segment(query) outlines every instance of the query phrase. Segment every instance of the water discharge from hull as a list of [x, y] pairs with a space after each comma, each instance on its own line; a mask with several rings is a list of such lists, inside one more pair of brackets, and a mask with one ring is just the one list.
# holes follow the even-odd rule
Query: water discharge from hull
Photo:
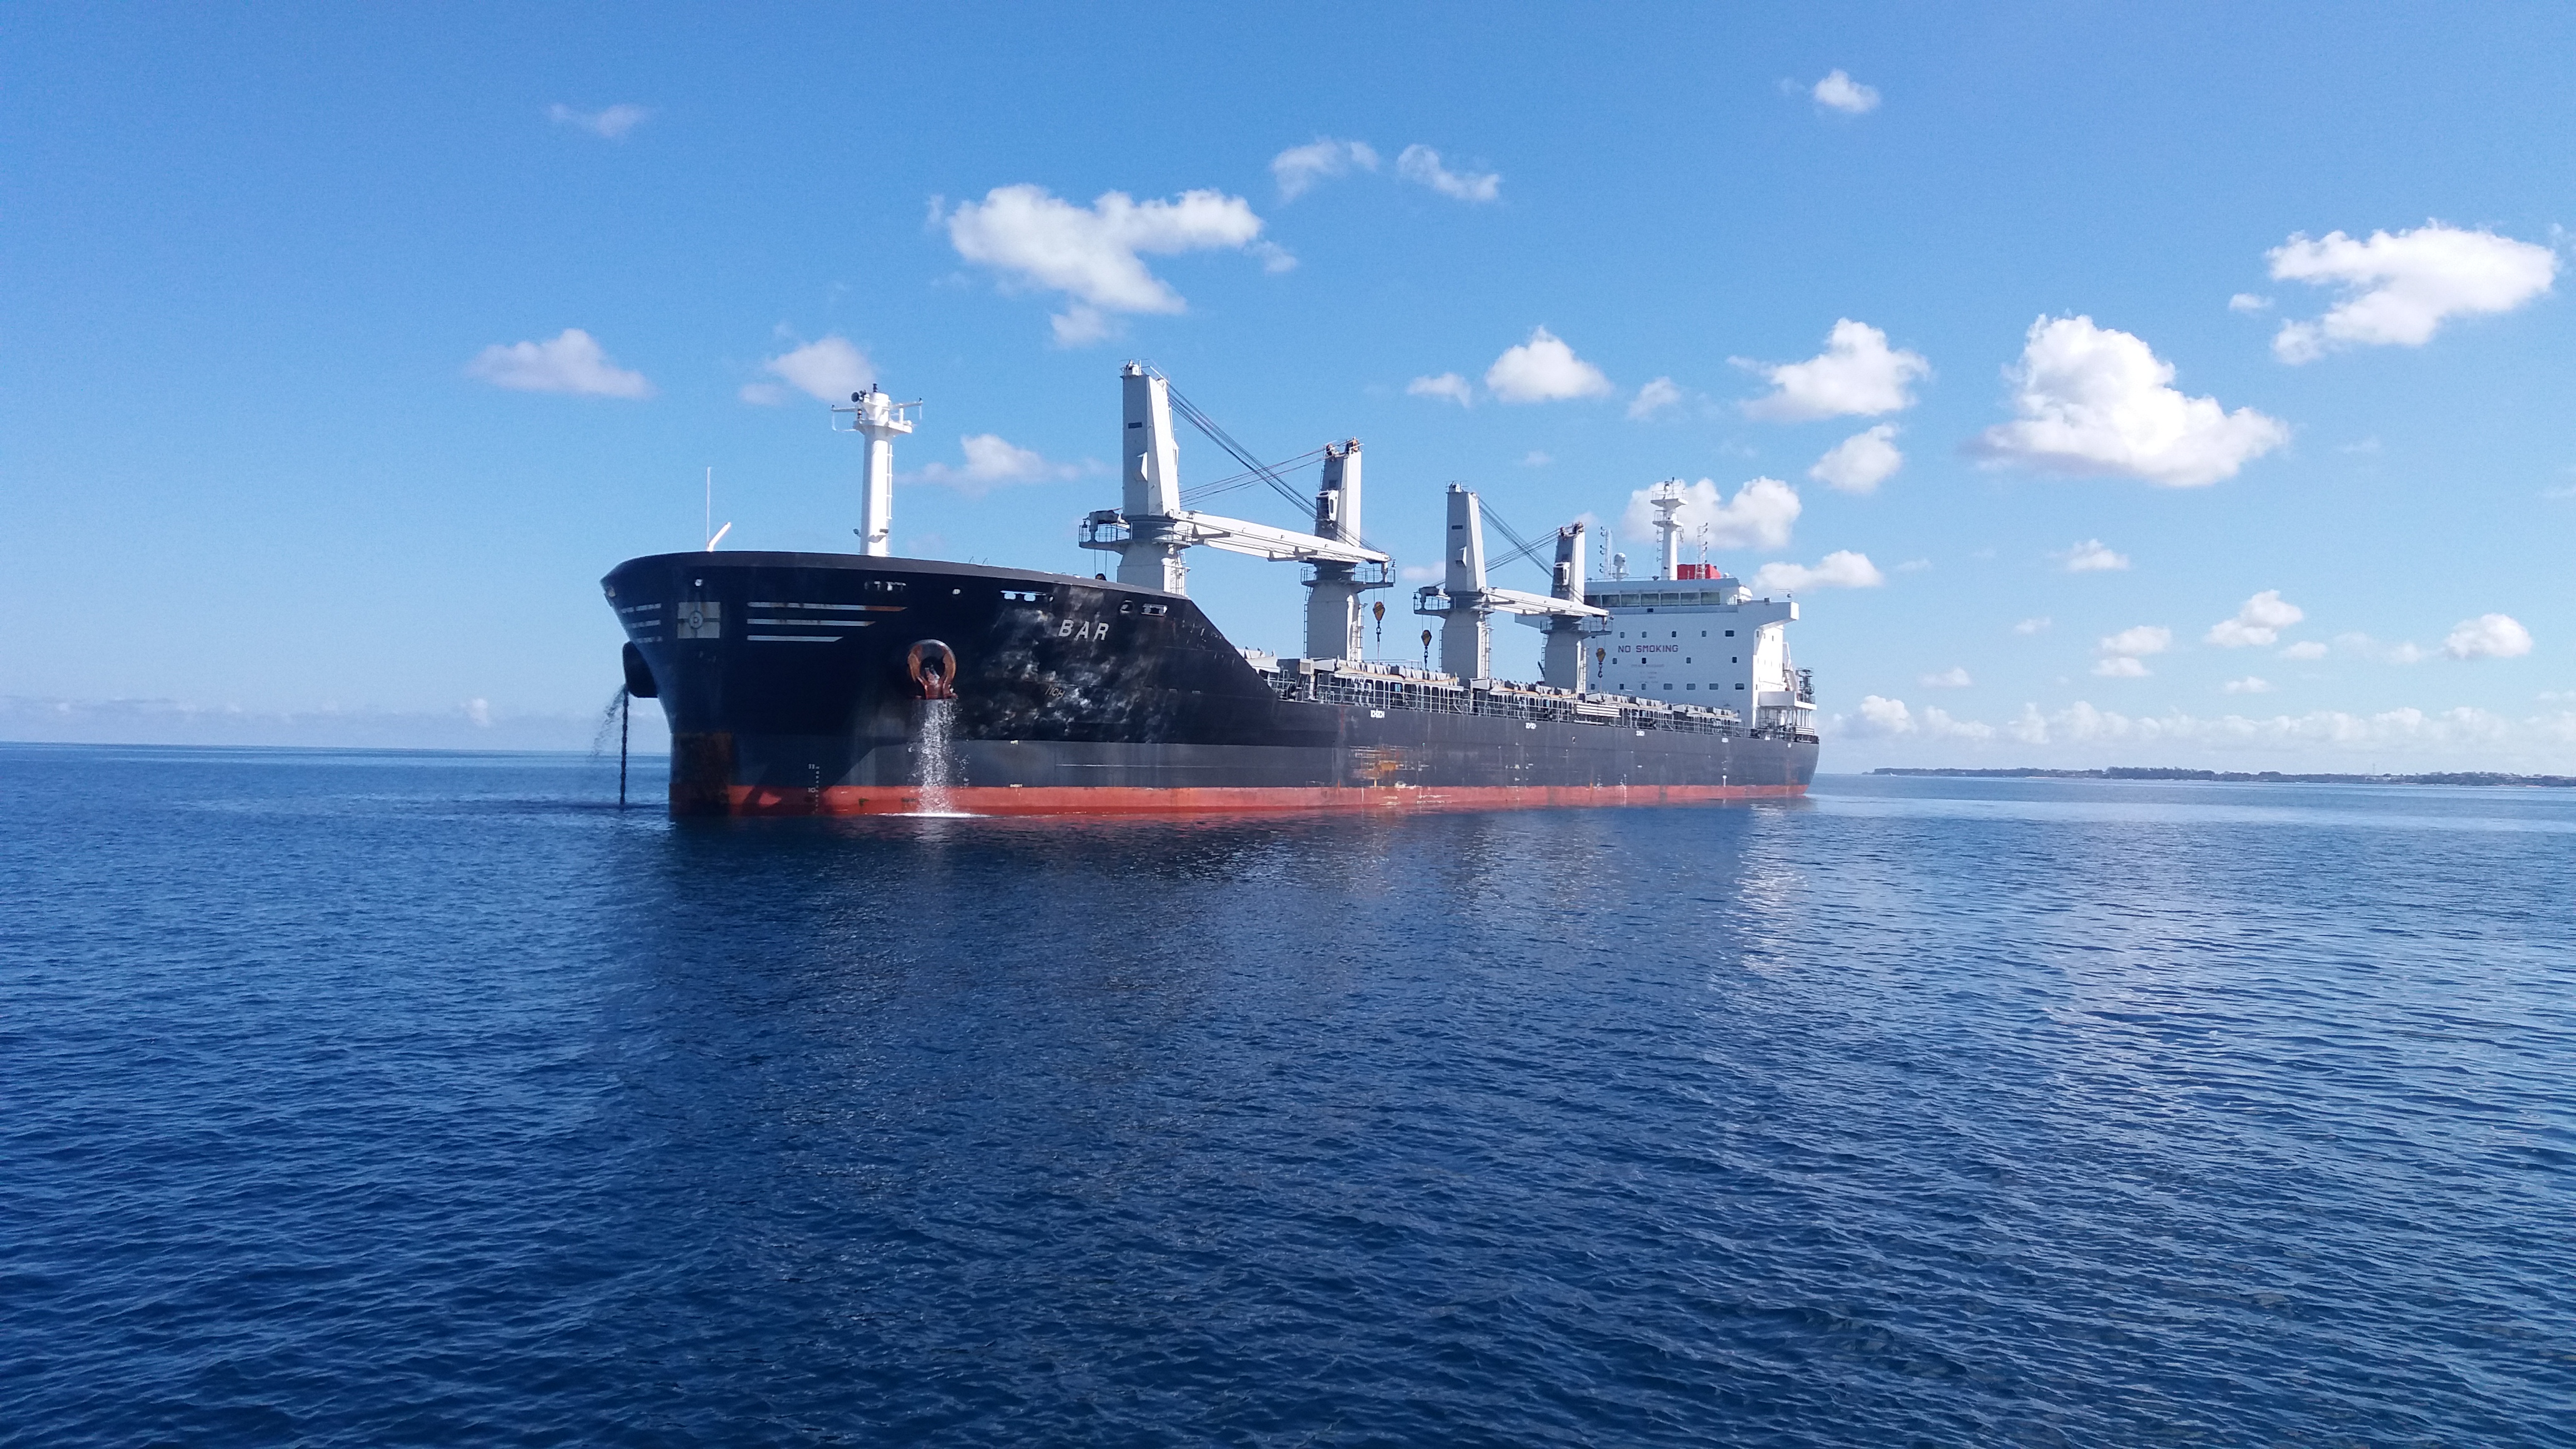
[[919, 777], [918, 809], [909, 813], [930, 816], [949, 816], [966, 814], [955, 808], [952, 792], [954, 769], [954, 721], [955, 701], [951, 698], [931, 698], [920, 701], [916, 749]]

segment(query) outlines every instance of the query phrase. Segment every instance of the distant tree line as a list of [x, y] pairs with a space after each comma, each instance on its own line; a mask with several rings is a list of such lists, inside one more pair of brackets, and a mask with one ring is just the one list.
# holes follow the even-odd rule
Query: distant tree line
[[2443, 772], [2412, 774], [2374, 774], [2242, 772], [2142, 767], [2119, 767], [2083, 770], [2024, 768], [1917, 768], [1883, 767], [1870, 772], [1877, 775], [1957, 778], [2062, 779], [2396, 785], [2576, 787], [2576, 776], [2511, 774], [2494, 772]]

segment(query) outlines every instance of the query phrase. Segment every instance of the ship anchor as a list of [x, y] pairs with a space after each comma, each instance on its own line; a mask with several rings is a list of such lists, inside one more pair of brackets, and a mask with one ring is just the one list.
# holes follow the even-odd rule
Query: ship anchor
[[914, 643], [905, 662], [911, 679], [921, 692], [919, 697], [926, 700], [944, 700], [956, 698], [953, 686], [958, 667], [953, 650], [942, 641], [927, 639]]

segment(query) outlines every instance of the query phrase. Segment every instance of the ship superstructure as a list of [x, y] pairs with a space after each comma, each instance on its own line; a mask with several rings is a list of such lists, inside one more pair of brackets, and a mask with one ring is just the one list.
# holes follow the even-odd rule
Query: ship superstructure
[[1756, 728], [1809, 736], [1815, 732], [1811, 676], [1793, 665], [1786, 627], [1800, 617], [1795, 600], [1756, 598], [1749, 586], [1710, 565], [1680, 561], [1678, 509], [1682, 493], [1676, 480], [1654, 490], [1661, 567], [1652, 579], [1605, 578], [1588, 586], [1584, 600], [1605, 609], [1611, 619], [1596, 646], [1600, 688], [1616, 693], [1697, 702], [1734, 710]]
[[[911, 430], [919, 403], [896, 403], [872, 387], [843, 408], [867, 442], [860, 554], [697, 552], [630, 559], [602, 582], [628, 636], [625, 671], [633, 695], [661, 700], [672, 730], [671, 808], [675, 815], [1367, 809], [1709, 801], [1804, 792], [1815, 765], [1812, 694], [1787, 661], [1784, 628], [1796, 606], [1751, 598], [1737, 581], [1677, 563], [1667, 529], [1665, 579], [1585, 581], [1585, 528], [1557, 529], [1548, 593], [1505, 589], [1490, 580], [1480, 498], [1452, 485], [1441, 583], [1417, 591], [1415, 609], [1441, 625], [1441, 669], [1364, 659], [1365, 596], [1389, 585], [1390, 557], [1362, 535], [1361, 447], [1355, 439], [1326, 445], [1310, 534], [1183, 507], [1173, 406], [1262, 478], [1288, 488], [1147, 367], [1122, 370], [1121, 507], [1087, 516], [1081, 542], [1118, 557], [1115, 579], [899, 558], [891, 554], [891, 441]], [[1234, 647], [1186, 595], [1186, 550], [1203, 545], [1309, 567], [1305, 655], [1286, 658]], [[1493, 677], [1490, 624], [1500, 614], [1544, 631], [1542, 680], [1518, 684]], [[1683, 629], [1706, 630], [1721, 648], [1681, 647]]]

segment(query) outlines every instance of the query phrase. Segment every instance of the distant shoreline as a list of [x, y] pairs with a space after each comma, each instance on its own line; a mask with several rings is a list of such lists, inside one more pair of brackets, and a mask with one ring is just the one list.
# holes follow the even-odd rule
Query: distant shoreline
[[2256, 772], [2228, 772], [2171, 768], [2128, 767], [2082, 770], [2027, 768], [1995, 768], [1991, 769], [1882, 767], [1869, 772], [1873, 775], [1956, 778], [2243, 782], [2260, 783], [2474, 786], [2557, 788], [2576, 788], [2576, 776], [2507, 774], [2492, 772], [2450, 772], [2411, 774], [2359, 774]]

